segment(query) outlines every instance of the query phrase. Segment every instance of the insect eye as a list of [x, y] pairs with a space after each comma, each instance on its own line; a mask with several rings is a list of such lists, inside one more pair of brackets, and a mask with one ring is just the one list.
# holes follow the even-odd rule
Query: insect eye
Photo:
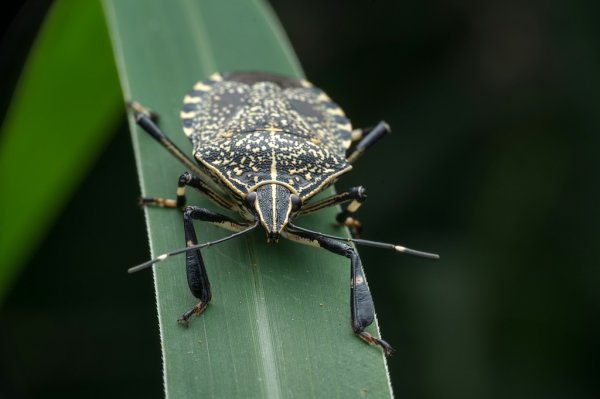
[[302, 201], [300, 197], [294, 194], [293, 193], [290, 197], [291, 202], [292, 206], [292, 211], [297, 211], [301, 208], [302, 204]]
[[256, 192], [251, 192], [247, 194], [245, 198], [246, 205], [250, 208], [254, 208], [255, 202], [256, 202], [257, 194]]

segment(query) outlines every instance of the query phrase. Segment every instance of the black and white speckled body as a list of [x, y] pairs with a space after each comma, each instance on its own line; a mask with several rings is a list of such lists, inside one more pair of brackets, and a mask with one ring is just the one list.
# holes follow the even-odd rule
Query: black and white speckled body
[[350, 122], [341, 109], [322, 91], [306, 81], [263, 74], [232, 73], [223, 75], [215, 74], [208, 80], [196, 84], [193, 91], [184, 99], [184, 106], [181, 114], [184, 130], [194, 145], [194, 158], [215, 177], [241, 198], [258, 186], [275, 181], [283, 184], [305, 201], [329, 185], [340, 175], [350, 170], [345, 154], [351, 143], [352, 128]]

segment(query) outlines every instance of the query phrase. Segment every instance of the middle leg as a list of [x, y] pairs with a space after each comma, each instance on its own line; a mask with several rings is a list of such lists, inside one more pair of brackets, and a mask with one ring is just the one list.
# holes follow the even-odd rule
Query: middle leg
[[182, 209], [185, 205], [186, 201], [185, 190], [186, 186], [194, 187], [204, 194], [215, 203], [226, 209], [230, 210], [234, 209], [234, 204], [216, 192], [200, 178], [189, 172], [185, 172], [179, 177], [176, 195], [177, 195], [176, 199], [167, 199], [159, 197], [144, 197], [140, 198], [140, 205], [154, 205], [169, 208], [178, 208]]
[[352, 188], [346, 192], [330, 196], [314, 203], [303, 206], [301, 211], [301, 215], [305, 215], [322, 209], [328, 207], [351, 201], [342, 211], [337, 214], [336, 219], [337, 222], [350, 228], [353, 237], [358, 237], [362, 229], [361, 222], [354, 218], [354, 214], [360, 207], [367, 198], [367, 194], [365, 188], [361, 186], [357, 186]]

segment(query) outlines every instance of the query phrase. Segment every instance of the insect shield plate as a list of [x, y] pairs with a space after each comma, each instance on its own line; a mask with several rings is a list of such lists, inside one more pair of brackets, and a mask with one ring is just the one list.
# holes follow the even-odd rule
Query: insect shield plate
[[344, 157], [351, 143], [352, 131], [350, 122], [340, 107], [333, 103], [325, 93], [306, 81], [262, 73], [231, 73], [222, 75], [214, 74], [210, 79], [196, 84], [193, 90], [185, 98], [181, 115], [184, 131], [194, 145], [194, 157], [237, 195], [243, 196], [263, 182], [275, 181], [288, 185], [305, 201], [328, 186], [340, 175], [352, 169]]

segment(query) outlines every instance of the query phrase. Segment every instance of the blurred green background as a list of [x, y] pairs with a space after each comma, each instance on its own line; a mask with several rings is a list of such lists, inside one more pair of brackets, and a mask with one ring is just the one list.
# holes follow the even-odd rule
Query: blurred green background
[[[309, 78], [344, 108], [355, 126], [369, 126], [385, 118], [394, 132], [357, 163], [354, 172], [338, 182], [338, 189], [364, 184], [370, 197], [359, 213], [365, 238], [396, 242], [418, 249], [439, 252], [443, 258], [436, 263], [369, 248], [360, 249], [375, 301], [382, 333], [398, 350], [388, 363], [397, 398], [596, 398], [600, 393], [599, 371], [600, 349], [600, 273], [597, 245], [600, 236], [599, 179], [600, 71], [600, 4], [589, 0], [557, 1], [485, 1], [443, 0], [383, 2], [303, 1], [271, 0]], [[116, 396], [161, 397], [163, 393], [153, 290], [150, 273], [128, 276], [124, 269], [149, 257], [142, 214], [135, 204], [138, 188], [129, 136], [124, 121], [39, 248], [32, 248], [29, 262], [0, 308], [0, 398]], [[28, 46], [50, 2], [40, 0], [27, 3], [20, 13], [7, 13], [2, 45], [0, 103], [4, 112]]]

